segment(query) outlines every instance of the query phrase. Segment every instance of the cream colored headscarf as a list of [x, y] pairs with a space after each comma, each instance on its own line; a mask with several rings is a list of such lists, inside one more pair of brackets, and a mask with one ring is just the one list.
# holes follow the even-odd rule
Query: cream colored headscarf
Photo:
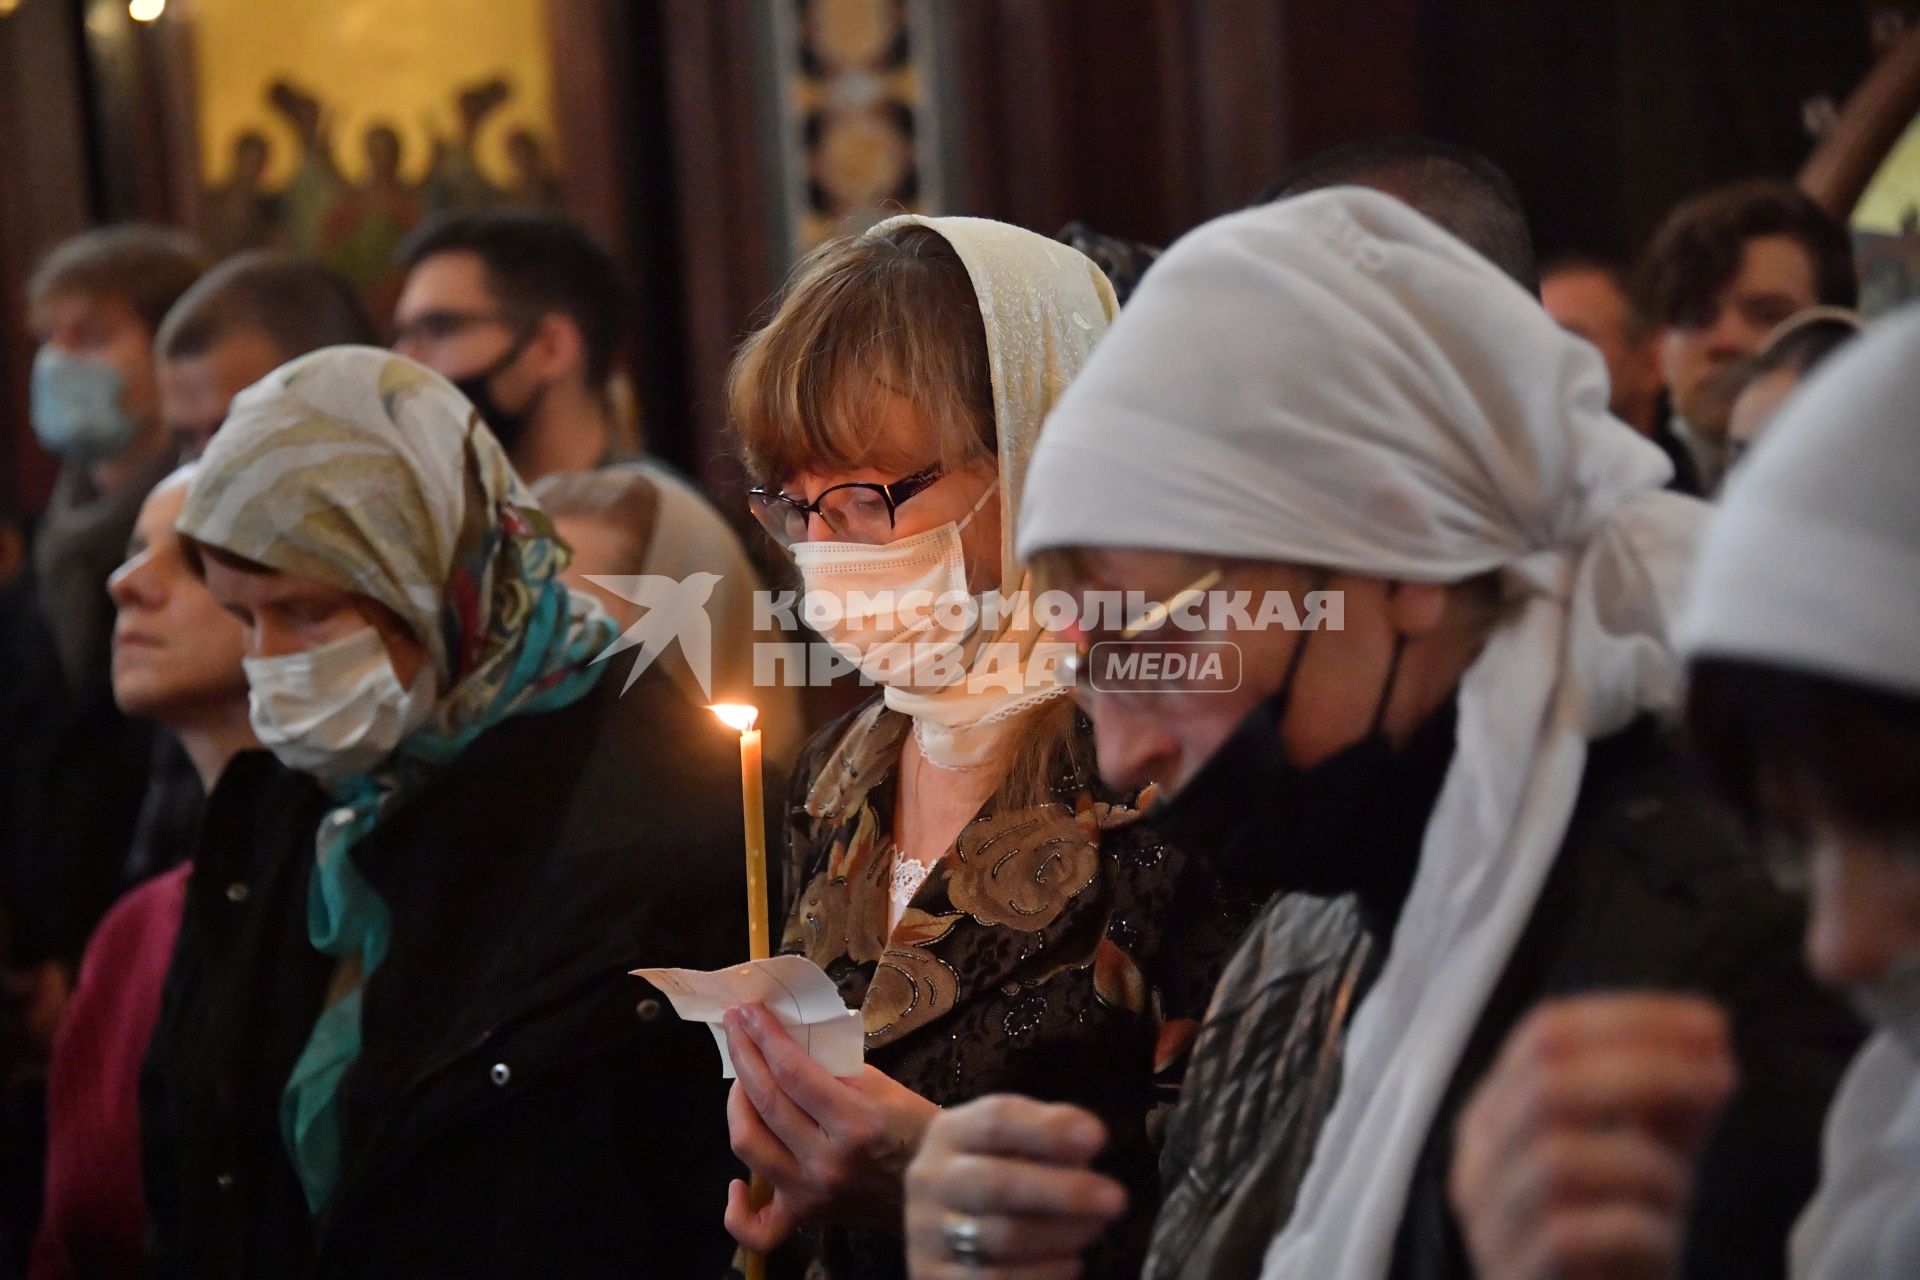
[[[1018, 505], [1029, 458], [1045, 418], [1116, 316], [1119, 306], [1110, 283], [1093, 260], [1067, 246], [1010, 224], [977, 218], [906, 216], [879, 224], [874, 233], [905, 225], [927, 226], [948, 241], [967, 269], [984, 323], [994, 402], [1001, 512], [1000, 595], [1009, 601], [1030, 590], [1030, 580], [1014, 550]], [[1046, 634], [1030, 617], [1018, 612], [976, 649], [969, 672], [1009, 672], [1015, 663], [1030, 676], [1015, 694], [997, 680], [964, 680], [937, 691], [885, 687], [885, 705], [913, 717], [920, 747], [930, 762], [949, 768], [973, 767], [994, 759], [1020, 712], [1068, 692], [1033, 656]]]

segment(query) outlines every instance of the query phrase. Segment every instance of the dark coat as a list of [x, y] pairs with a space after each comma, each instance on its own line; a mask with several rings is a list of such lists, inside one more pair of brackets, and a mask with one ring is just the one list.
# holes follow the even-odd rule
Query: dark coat
[[[1416, 1166], [1390, 1272], [1392, 1280], [1470, 1280], [1472, 1272], [1445, 1190], [1458, 1115], [1516, 1024], [1544, 999], [1612, 989], [1665, 989], [1707, 994], [1732, 1014], [1741, 1083], [1703, 1157], [1685, 1252], [1687, 1280], [1760, 1280], [1785, 1274], [1785, 1238], [1817, 1179], [1819, 1133], [1828, 1102], [1862, 1034], [1856, 1020], [1834, 997], [1815, 986], [1800, 960], [1803, 905], [1777, 889], [1740, 833], [1705, 799], [1699, 780], [1649, 720], [1594, 745], [1565, 842], [1532, 916], [1465, 1049]], [[1290, 1211], [1315, 1139], [1338, 1092], [1341, 1046], [1349, 1020], [1384, 959], [1352, 897], [1327, 900], [1295, 896], [1278, 900], [1254, 926], [1223, 980], [1198, 1041], [1163, 1166], [1167, 1196], [1146, 1274], [1153, 1280], [1253, 1280], [1269, 1242]]]
[[[76, 970], [90, 933], [125, 886], [124, 873], [155, 754], [155, 733], [150, 723], [128, 719], [116, 708], [107, 669], [96, 670], [83, 688], [70, 687], [61, 672], [52, 635], [33, 596], [32, 581], [24, 579], [0, 591], [0, 726], [0, 853], [0, 925], [0, 959], [17, 968], [55, 959]], [[125, 533], [116, 545], [124, 552]]]
[[105, 584], [125, 558], [128, 541], [147, 492], [176, 465], [171, 449], [151, 458], [113, 494], [99, 493], [83, 464], [64, 464], [33, 540], [33, 567], [0, 595], [0, 723], [7, 731], [0, 747], [0, 909], [13, 915], [12, 964], [21, 965], [54, 959], [75, 970], [90, 934], [120, 893], [155, 751], [153, 725], [124, 717], [115, 704], [111, 684], [111, 640], [116, 615]]
[[737, 738], [652, 672], [622, 698], [614, 675], [569, 708], [499, 724], [380, 825], [352, 855], [393, 912], [391, 952], [364, 986], [363, 1048], [343, 1085], [343, 1149], [338, 1185], [316, 1219], [309, 1214], [280, 1136], [280, 1092], [321, 1008], [335, 963], [307, 945], [307, 884], [322, 801], [311, 785], [258, 755], [237, 760], [215, 790], [144, 1084], [145, 1169], [154, 1221], [154, 1275], [216, 1280], [228, 1277], [615, 1277], [716, 1275], [729, 1252], [720, 1222], [727, 1180], [739, 1172], [727, 1148], [724, 1083], [708, 1032], [676, 1020], [662, 998], [626, 971], [645, 964], [713, 968], [745, 957]]
[[1704, 498], [1709, 496], [1699, 470], [1699, 466], [1684, 442], [1675, 432], [1668, 414], [1663, 411], [1657, 418], [1651, 440], [1668, 458], [1673, 468], [1673, 475], [1664, 488], [1684, 495]]

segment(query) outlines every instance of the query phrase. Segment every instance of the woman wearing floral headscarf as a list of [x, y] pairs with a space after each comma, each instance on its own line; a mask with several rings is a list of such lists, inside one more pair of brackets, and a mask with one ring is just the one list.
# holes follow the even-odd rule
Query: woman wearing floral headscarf
[[902, 217], [823, 249], [800, 268], [771, 320], [736, 357], [731, 394], [762, 522], [797, 562], [809, 617], [838, 652], [881, 686], [881, 696], [816, 736], [794, 779], [787, 949], [817, 961], [864, 1020], [868, 1065], [862, 1077], [835, 1081], [756, 1009], [730, 1014], [733, 1060], [741, 1076], [730, 1106], [735, 1149], [774, 1186], [773, 1202], [756, 1210], [743, 1183], [733, 1188], [727, 1223], [744, 1245], [770, 1248], [799, 1226], [816, 1228], [797, 1250], [829, 1277], [903, 1275], [900, 1174], [937, 1107], [1010, 1087], [1088, 1106], [1111, 1132], [1108, 1165], [1134, 1197], [1129, 1223], [1088, 1274], [1136, 1274], [1158, 1187], [1148, 1117], [1176, 1094], [1191, 1033], [1225, 955], [1265, 894], [1219, 866], [1203, 867], [1131, 825], [1144, 798], [1099, 785], [1090, 731], [1047, 653], [1065, 646], [1034, 614], [981, 612], [973, 621], [910, 617], [913, 590], [958, 603], [1017, 599], [1029, 584], [1010, 543], [1022, 473], [1045, 416], [1118, 310], [1110, 284], [1086, 255], [1016, 227], [978, 219]]
[[[616, 634], [600, 605], [558, 580], [568, 553], [474, 411], [446, 381], [407, 359], [369, 348], [333, 348], [288, 364], [242, 395], [205, 457], [180, 520], [213, 594], [245, 627], [252, 726], [281, 765], [319, 780], [328, 808], [305, 852], [282, 866], [223, 865], [218, 847], [202, 851], [153, 1065], [171, 1083], [148, 1152], [180, 1184], [157, 1195], [158, 1235], [178, 1273], [194, 1275], [630, 1275], [652, 1266], [699, 1268], [721, 1242], [711, 1204], [728, 1169], [711, 1051], [623, 976], [634, 964], [722, 965], [742, 949], [732, 738], [657, 673], [620, 698], [621, 678], [592, 663]], [[223, 1140], [270, 1128], [274, 1139], [224, 1167]], [[236, 931], [225, 917], [244, 904], [250, 926]]]

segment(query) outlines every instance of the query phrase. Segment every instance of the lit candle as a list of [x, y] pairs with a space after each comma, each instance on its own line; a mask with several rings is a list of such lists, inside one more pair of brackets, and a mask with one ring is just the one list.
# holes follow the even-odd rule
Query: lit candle
[[[766, 860], [765, 818], [762, 787], [762, 734], [755, 726], [757, 708], [742, 704], [712, 704], [709, 709], [740, 736], [741, 769], [748, 905], [749, 958], [756, 960], [770, 957]], [[765, 1257], [756, 1251], [742, 1249], [739, 1255], [745, 1280], [765, 1280]], [[771, 1187], [760, 1174], [754, 1173], [750, 1182], [750, 1203], [757, 1211], [771, 1200]]]
[[755, 726], [757, 708], [741, 704], [715, 704], [709, 709], [740, 735], [741, 770], [745, 843], [750, 958], [755, 960], [770, 957], [770, 939], [768, 915], [765, 823], [762, 787], [762, 734]]

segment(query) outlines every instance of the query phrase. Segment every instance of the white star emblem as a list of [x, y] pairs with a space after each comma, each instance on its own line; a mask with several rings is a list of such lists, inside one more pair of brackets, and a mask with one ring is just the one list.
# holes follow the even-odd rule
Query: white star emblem
[[586, 575], [586, 580], [647, 611], [637, 621], [594, 658], [595, 664], [636, 646], [640, 651], [621, 690], [624, 694], [670, 643], [677, 640], [690, 670], [707, 698], [711, 698], [712, 633], [705, 605], [722, 576], [699, 571], [682, 580], [662, 575]]

